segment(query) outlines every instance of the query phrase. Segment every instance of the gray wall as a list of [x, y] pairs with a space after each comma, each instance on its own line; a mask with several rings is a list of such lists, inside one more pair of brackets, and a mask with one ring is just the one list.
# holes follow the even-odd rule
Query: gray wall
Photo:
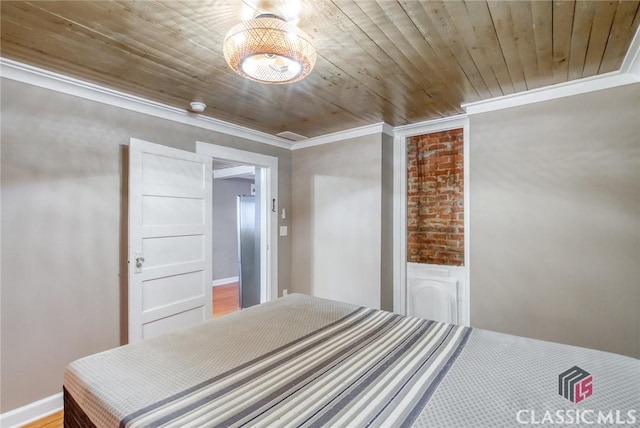
[[251, 195], [251, 185], [253, 181], [242, 179], [213, 179], [213, 280], [238, 276], [237, 205], [237, 195]]
[[382, 192], [381, 177], [382, 152], [381, 134], [376, 134], [293, 151], [292, 190], [293, 201], [292, 246], [292, 277], [293, 291], [376, 308], [380, 308], [381, 240], [381, 196]]
[[[121, 302], [126, 302], [126, 294], [121, 290], [120, 275], [126, 276], [126, 266], [122, 268], [122, 235], [126, 236], [126, 224], [121, 219], [121, 208], [126, 199], [124, 176], [123, 149], [131, 137], [192, 151], [197, 140], [278, 156], [279, 160], [279, 207], [290, 208], [291, 151], [289, 151], [129, 111], [31, 86], [2, 78], [1, 179], [2, 254], [1, 267], [1, 395], [0, 412], [5, 412], [61, 391], [63, 371], [66, 365], [77, 358], [116, 346], [121, 343]], [[290, 288], [290, 245], [288, 237], [279, 237], [279, 288]]]
[[471, 322], [473, 326], [519, 335], [593, 348], [640, 357], [640, 84], [622, 87], [473, 116], [470, 121], [470, 160]]
[[389, 311], [393, 311], [393, 215], [393, 184], [394, 180], [393, 171], [394, 162], [393, 155], [393, 137], [386, 134], [382, 134], [381, 175], [382, 196], [381, 203], [381, 267], [380, 308]]

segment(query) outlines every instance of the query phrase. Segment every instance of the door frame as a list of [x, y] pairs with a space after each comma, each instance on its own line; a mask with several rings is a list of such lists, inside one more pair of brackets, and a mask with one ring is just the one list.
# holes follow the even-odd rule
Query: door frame
[[462, 305], [465, 310], [459, 314], [458, 324], [470, 325], [470, 237], [470, 184], [469, 157], [470, 131], [469, 118], [465, 114], [415, 125], [402, 126], [394, 128], [393, 212], [395, 213], [393, 223], [393, 265], [394, 269], [393, 292], [394, 312], [407, 315], [407, 185], [407, 151], [406, 147], [407, 139], [414, 136], [462, 128], [463, 132], [463, 142], [464, 194], [464, 236], [465, 256], [464, 289], [460, 291], [459, 298], [463, 300]]
[[261, 209], [261, 229], [265, 238], [260, 240], [260, 263], [261, 303], [278, 298], [278, 234], [276, 233], [278, 225], [278, 158], [276, 157], [200, 141], [196, 141], [196, 153], [208, 156], [212, 158], [257, 166], [261, 168], [260, 172], [262, 181], [261, 206], [268, 209]]

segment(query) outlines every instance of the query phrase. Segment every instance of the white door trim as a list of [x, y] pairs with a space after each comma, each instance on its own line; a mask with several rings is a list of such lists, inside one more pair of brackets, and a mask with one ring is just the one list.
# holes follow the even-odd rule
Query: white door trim
[[278, 236], [277, 232], [278, 222], [278, 158], [253, 152], [197, 141], [196, 146], [196, 153], [206, 155], [213, 158], [258, 166], [261, 170], [261, 177], [264, 190], [261, 195], [261, 206], [267, 207], [267, 210], [261, 210], [261, 229], [265, 231], [266, 239], [261, 239], [261, 283], [267, 286], [261, 289], [261, 301], [264, 302], [278, 298]]
[[407, 159], [406, 152], [406, 137], [400, 136], [394, 136], [394, 152], [393, 156], [394, 160], [393, 183], [394, 188], [393, 195], [393, 212], [397, 214], [393, 218], [393, 270], [394, 274], [393, 285], [393, 308], [394, 312], [405, 315], [407, 314], [407, 308], [406, 304], [407, 290], [406, 276], [407, 270], [407, 258], [406, 254], [407, 242], [406, 227], [407, 229], [407, 188], [406, 163]]
[[470, 249], [470, 194], [470, 123], [468, 118], [464, 121], [463, 130], [463, 141], [464, 195], [464, 232], [465, 260], [464, 285], [459, 298], [463, 300], [463, 307], [467, 310], [460, 313], [458, 323], [465, 325], [470, 325], [471, 321], [470, 284], [470, 268], [471, 264]]
[[406, 223], [407, 209], [406, 142], [409, 137], [454, 129], [463, 128], [464, 182], [464, 211], [465, 279], [464, 290], [460, 290], [460, 297], [464, 300], [463, 305], [467, 310], [459, 315], [458, 323], [468, 325], [470, 321], [470, 238], [470, 197], [469, 186], [470, 182], [469, 167], [469, 150], [470, 136], [469, 121], [467, 116], [462, 115], [438, 120], [404, 128], [396, 128], [394, 140], [394, 186], [393, 209], [398, 216], [394, 216], [394, 237], [393, 241], [394, 257], [393, 263], [394, 269], [394, 279], [393, 283], [394, 297], [394, 312], [407, 315], [407, 259], [406, 250], [407, 246]]

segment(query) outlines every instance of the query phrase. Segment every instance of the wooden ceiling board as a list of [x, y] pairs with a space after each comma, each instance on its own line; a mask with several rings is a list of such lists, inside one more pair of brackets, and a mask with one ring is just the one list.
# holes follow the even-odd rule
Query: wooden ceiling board
[[[465, 4], [461, 2], [450, 2], [444, 1], [442, 4], [444, 10], [450, 19], [449, 24], [454, 28], [457, 35], [462, 41], [462, 45], [466, 50], [468, 55], [471, 59], [491, 97], [496, 97], [504, 95], [501, 86], [489, 60], [480, 46], [479, 41], [474, 28], [469, 19]], [[477, 22], [482, 25], [481, 21], [476, 18]]]
[[[357, 14], [360, 18], [359, 25], [372, 39], [396, 64], [410, 76], [412, 87], [424, 92], [428, 100], [441, 97], [444, 101], [450, 99], [450, 95], [454, 93], [447, 85], [447, 78], [438, 74], [423, 55], [429, 52], [422, 46], [416, 48], [417, 38], [423, 39], [403, 9], [396, 2], [385, 2], [387, 9], [392, 16], [387, 15], [377, 2], [359, 2], [357, 6], [363, 14], [354, 11], [346, 13], [353, 18]], [[437, 107], [430, 103], [433, 114], [443, 114], [442, 110], [437, 112]], [[452, 104], [442, 106], [449, 109], [457, 107]], [[372, 24], [368, 27], [363, 28], [368, 22]], [[395, 11], [392, 5], [397, 5]], [[449, 82], [450, 85], [455, 82]]]
[[553, 84], [568, 81], [569, 69], [569, 58], [571, 47], [571, 38], [573, 22], [573, 14], [575, 6], [575, 1], [571, 0], [553, 0], [553, 13], [552, 17], [553, 33]]
[[[340, 68], [354, 80], [353, 84], [359, 87], [363, 85], [378, 95], [382, 100], [382, 113], [386, 118], [395, 113], [407, 123], [412, 115], [418, 114], [430, 108], [428, 100], [423, 97], [406, 96], [413, 93], [415, 84], [406, 70], [399, 68], [387, 51], [374, 42], [368, 34], [360, 27], [358, 22], [344, 12], [340, 7], [341, 3], [336, 4], [327, 4], [326, 8], [318, 6], [324, 15], [325, 22], [318, 16], [319, 24], [329, 26], [334, 25], [341, 31], [334, 36], [338, 40], [345, 40], [344, 34], [348, 34], [352, 38], [352, 42], [346, 43], [339, 41], [341, 51], [335, 52], [332, 56], [327, 55], [327, 60], [334, 62], [338, 58], [348, 55], [353, 61], [341, 61], [336, 66]], [[321, 50], [322, 44], [316, 47]]]
[[493, 96], [499, 96], [515, 92], [496, 34], [492, 20], [486, 2], [447, 2], [445, 4], [464, 39], [466, 45], [484, 80]]
[[[417, 53], [421, 56], [432, 71], [448, 88], [449, 92], [453, 94], [460, 93], [467, 93], [468, 89], [459, 78], [453, 78], [461, 74], [459, 69], [451, 64], [453, 58], [447, 48], [444, 52], [439, 52], [440, 48], [437, 46], [442, 46], [442, 40], [438, 35], [428, 31], [429, 26], [422, 22], [423, 26], [418, 23], [421, 22], [420, 16], [410, 15], [407, 8], [402, 3], [392, 3], [384, 2], [385, 8], [391, 16], [389, 16], [389, 20], [393, 22], [400, 22], [406, 33], [409, 41]], [[424, 11], [420, 8], [418, 12], [422, 11], [424, 15]], [[400, 8], [405, 12], [401, 13]]]
[[569, 79], [572, 80], [582, 77], [586, 57], [586, 53], [589, 43], [592, 23], [595, 11], [595, 4], [592, 2], [577, 2], [574, 11], [574, 16], [571, 40], [571, 47], [569, 61]]
[[617, 7], [617, 1], [601, 1], [596, 3], [595, 7], [593, 20], [585, 62], [583, 69], [582, 77], [586, 77], [593, 76], [597, 74], [602, 59]]
[[539, 79], [542, 86], [554, 84], [553, 77], [553, 3], [548, 1], [541, 2], [539, 1], [531, 3], [531, 7], [533, 22], [534, 39], [536, 51]]
[[[23, 43], [33, 43], [33, 49], [44, 45], [48, 47], [47, 55], [53, 58], [70, 59], [69, 64], [82, 64], [85, 68], [92, 69], [95, 73], [105, 73], [105, 80], [121, 78], [122, 81], [128, 81], [130, 76], [134, 80], [138, 73], [144, 73], [147, 67], [150, 71], [150, 75], [144, 75], [145, 79], [140, 82], [134, 82], [136, 86], [144, 87], [146, 82], [152, 83], [155, 76], [163, 76], [166, 72], [180, 71], [179, 66], [173, 67], [169, 64], [164, 64], [160, 61], [155, 60], [148, 50], [137, 49], [133, 44], [111, 43], [101, 33], [84, 29], [74, 29], [74, 38], [60, 38], [54, 29], [49, 28], [48, 23], [53, 22], [53, 18], [48, 19], [36, 19], [37, 11], [31, 13], [33, 18], [29, 27], [25, 26], [25, 31], [17, 35], [16, 39], [7, 38], [3, 27], [3, 49], [8, 42]], [[95, 54], [88, 57], [83, 52], [87, 44], [92, 44], [99, 49], [99, 54]], [[73, 21], [67, 21], [59, 24], [71, 28], [76, 26]], [[182, 75], [170, 84], [178, 86], [182, 85]], [[35, 37], [42, 36], [49, 42], [25, 36], [25, 32]], [[3, 18], [9, 13], [6, 6], [3, 9]], [[137, 74], [128, 74], [133, 70]]]
[[414, 24], [434, 52], [437, 58], [435, 66], [440, 69], [446, 75], [448, 80], [452, 80], [455, 86], [462, 88], [460, 93], [464, 94], [472, 100], [475, 101], [482, 99], [468, 77], [463, 65], [468, 67], [470, 62], [463, 58], [462, 63], [456, 57], [452, 48], [455, 44], [449, 42], [442, 37], [434, 21], [429, 17], [428, 13], [420, 3], [410, 0], [403, 0], [399, 2], [410, 17]]
[[[462, 113], [461, 104], [618, 70], [640, 22], [640, 0], [618, 1], [551, 0], [533, 1], [299, 0], [297, 12], [291, 8], [292, 0], [174, 0], [123, 1], [0, 1], [1, 56], [180, 108], [186, 108], [193, 99], [208, 104], [205, 115], [271, 134], [288, 131], [311, 137], [383, 121], [398, 126]], [[291, 85], [265, 85], [245, 80], [226, 65], [221, 45], [228, 30], [243, 19], [264, 12], [295, 19], [317, 47], [318, 61], [309, 77]]]
[[630, 42], [638, 27], [638, 22], [640, 19], [640, 5], [638, 2], [624, 1], [619, 1], [610, 34], [609, 35], [607, 45], [598, 73], [601, 74], [613, 71], [618, 70], [627, 50]]
[[507, 67], [512, 80], [518, 92], [530, 89], [525, 77], [524, 68], [520, 56], [517, 40], [513, 28], [513, 21], [511, 15], [511, 10], [508, 3], [503, 1], [489, 1], [488, 4], [496, 32]]
[[[449, 15], [442, 1], [430, 1], [428, 2], [415, 2], [415, 6], [424, 9], [427, 15], [431, 17], [431, 21], [434, 29], [443, 40], [445, 45], [440, 48], [449, 50], [453, 55], [455, 63], [460, 67], [465, 77], [478, 95], [479, 99], [486, 99], [494, 97], [469, 53], [469, 48], [466, 46], [462, 37], [458, 32], [456, 27], [452, 19]], [[408, 7], [409, 2], [405, 3]]]
[[534, 24], [533, 20], [531, 2], [508, 2], [511, 17], [513, 25], [512, 26], [520, 61], [521, 62], [528, 90], [542, 86], [540, 76], [538, 72], [538, 58], [535, 46], [535, 37], [533, 29]]

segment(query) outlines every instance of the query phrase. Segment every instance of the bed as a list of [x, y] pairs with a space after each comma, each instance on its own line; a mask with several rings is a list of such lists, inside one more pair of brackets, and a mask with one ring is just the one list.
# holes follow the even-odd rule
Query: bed
[[69, 365], [64, 375], [64, 427], [255, 426], [362, 427], [366, 426], [467, 427], [489, 427], [569, 423], [576, 426], [590, 424], [640, 426], [640, 361], [629, 357], [404, 316], [308, 296], [294, 294], [186, 329], [83, 358]]

